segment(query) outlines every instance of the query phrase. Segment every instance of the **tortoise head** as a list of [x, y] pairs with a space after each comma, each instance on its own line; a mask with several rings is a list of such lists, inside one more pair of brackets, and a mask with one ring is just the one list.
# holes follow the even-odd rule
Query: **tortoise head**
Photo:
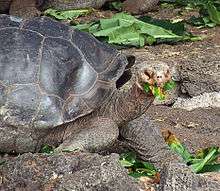
[[152, 65], [151, 65], [144, 63], [142, 65], [139, 73], [138, 74], [138, 79], [137, 84], [142, 90], [144, 85], [144, 84], [148, 83], [151, 87], [152, 86], [156, 84], [157, 84], [158, 87], [163, 87], [163, 85], [171, 80], [171, 75], [169, 66], [167, 64], [159, 62], [157, 62]]

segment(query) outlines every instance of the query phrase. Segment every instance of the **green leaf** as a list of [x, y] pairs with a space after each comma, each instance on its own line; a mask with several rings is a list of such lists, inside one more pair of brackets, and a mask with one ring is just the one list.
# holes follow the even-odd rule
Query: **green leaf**
[[[125, 13], [117, 13], [112, 18], [108, 19], [101, 19], [97, 22], [95, 24], [91, 24], [75, 26], [75, 28], [92, 33], [95, 37], [102, 38], [109, 43], [114, 44], [130, 46], [142, 47], [147, 44], [150, 45], [163, 41], [173, 41], [175, 42], [183, 40], [190, 40], [191, 36], [187, 34], [181, 35], [175, 34], [169, 27], [169, 29], [146, 22], [136, 18], [135, 17]], [[180, 26], [176, 24], [178, 23], [174, 23], [175, 26]], [[91, 29], [95, 25], [92, 31]]]
[[154, 86], [152, 92], [152, 93], [156, 99], [161, 100], [165, 100], [165, 95], [162, 91], [160, 87]]
[[132, 152], [129, 152], [121, 154], [120, 159], [121, 160], [127, 161], [132, 164], [134, 164], [136, 161], [136, 155]]
[[213, 150], [217, 151], [215, 153], [215, 155], [213, 155], [212, 159], [213, 160], [209, 162], [213, 162], [213, 161], [217, 160], [218, 155], [219, 157], [220, 152], [219, 147], [211, 147], [207, 148], [198, 150], [195, 156], [195, 158], [199, 159], [203, 159]]
[[206, 7], [210, 17], [210, 20], [217, 24], [220, 24], [220, 10], [219, 12], [215, 6], [214, 6], [213, 2], [209, 1], [208, 2], [205, 6]]
[[166, 138], [166, 141], [171, 150], [173, 151], [182, 157], [183, 160], [187, 163], [192, 162], [190, 161], [194, 158], [193, 155], [191, 155], [186, 147], [182, 144], [181, 143], [176, 137], [174, 134], [170, 133], [169, 137]]
[[89, 30], [92, 25], [94, 25], [94, 22], [90, 22], [92, 23], [80, 24], [79, 24], [73, 27], [73, 28], [86, 32], [91, 32]]
[[44, 11], [44, 13], [45, 15], [54, 17], [55, 18], [59, 20], [71, 20], [79, 17], [80, 16], [86, 15], [92, 12], [94, 10], [90, 9], [84, 9], [68, 10], [61, 11], [54, 9], [51, 8]]
[[135, 172], [131, 172], [127, 175], [134, 177], [132, 178], [136, 178], [136, 179], [141, 177], [144, 176], [148, 176], [146, 175], [141, 174], [143, 173]]
[[151, 92], [154, 96], [156, 99], [160, 100], [164, 100], [166, 97], [165, 91], [167, 91], [172, 90], [175, 86], [175, 82], [171, 80], [167, 82], [166, 82], [163, 87], [158, 87], [156, 83], [155, 82], [154, 86], [152, 86], [148, 83], [145, 83], [143, 87], [146, 93], [150, 93]]
[[210, 148], [208, 153], [206, 154], [204, 159], [203, 159], [199, 162], [191, 165], [192, 168], [194, 172], [198, 173], [202, 171], [205, 165], [206, 165], [213, 161], [213, 159], [216, 159], [216, 155], [220, 154], [218, 153], [218, 149], [215, 147], [211, 147], [213, 148]]
[[139, 178], [143, 176], [147, 176], [151, 177], [156, 176], [157, 172], [157, 169], [151, 164], [147, 162], [137, 159], [136, 155], [132, 152], [127, 152], [129, 153], [125, 153], [121, 154], [120, 159], [120, 164], [124, 167], [128, 169], [129, 169], [129, 175], [135, 178]]
[[54, 152], [54, 147], [51, 146], [46, 144], [47, 145], [45, 145], [41, 148], [40, 153], [42, 153], [53, 154]]
[[146, 93], [149, 93], [151, 91], [149, 83], [145, 83], [143, 87]]
[[[196, 20], [196, 23], [194, 19], [193, 23], [197, 25], [200, 25], [200, 27], [212, 27], [216, 25], [216, 24], [220, 24], [220, 5], [219, 0], [215, 1], [215, 0], [178, 0], [174, 0], [173, 3], [190, 7], [191, 9], [194, 8], [199, 8], [200, 10], [201, 18], [204, 17], [204, 18], [208, 16], [209, 21], [208, 22], [206, 21], [205, 20], [199, 23]], [[162, 0], [162, 2], [167, 2], [170, 0]]]
[[151, 36], [147, 36], [146, 39], [146, 43], [149, 45], [154, 45], [152, 44], [156, 43], [157, 40], [155, 40], [157, 39]]
[[200, 173], [211, 172], [220, 172], [220, 164], [206, 164], [208, 165], [204, 165], [200, 172]]
[[143, 166], [147, 169], [153, 172], [157, 172], [157, 170], [154, 165], [148, 162], [142, 162]]
[[120, 164], [124, 167], [132, 167], [133, 165], [134, 164], [126, 160], [120, 160]]
[[166, 82], [163, 87], [163, 88], [165, 91], [169, 91], [173, 89], [174, 87], [175, 89], [176, 84], [173, 80], [169, 80], [171, 81]]
[[187, 22], [190, 24], [199, 28], [202, 28], [207, 27], [212, 28], [216, 26], [216, 23], [212, 22], [208, 16], [200, 17], [196, 17], [194, 16], [190, 18]]
[[192, 170], [196, 173], [213, 172], [220, 172], [220, 164], [216, 164], [218, 157], [220, 157], [220, 148], [218, 147], [212, 147], [204, 149], [200, 149], [199, 152], [198, 151], [194, 157], [192, 154], [190, 154], [186, 147], [182, 144], [180, 142], [176, 137], [176, 136], [169, 131], [165, 135], [165, 141], [174, 152], [181, 156], [188, 166], [190, 166]]

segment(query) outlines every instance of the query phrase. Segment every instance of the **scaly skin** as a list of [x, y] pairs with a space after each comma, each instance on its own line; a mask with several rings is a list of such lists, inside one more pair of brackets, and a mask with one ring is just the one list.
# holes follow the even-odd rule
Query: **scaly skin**
[[9, 11], [10, 15], [18, 16], [26, 19], [31, 18], [36, 16], [40, 16], [41, 12], [38, 10], [37, 5], [37, 0], [12, 0]]

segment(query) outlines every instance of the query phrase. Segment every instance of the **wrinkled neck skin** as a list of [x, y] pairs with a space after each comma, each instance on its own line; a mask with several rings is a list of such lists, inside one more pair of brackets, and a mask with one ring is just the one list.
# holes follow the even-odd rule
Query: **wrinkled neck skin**
[[109, 101], [104, 104], [98, 112], [98, 115], [103, 116], [107, 117], [105, 118], [110, 118], [117, 123], [118, 126], [121, 126], [130, 121], [140, 116], [147, 111], [147, 110], [154, 100], [154, 96], [152, 94], [148, 94], [146, 93], [142, 90], [134, 83], [130, 89], [126, 90], [119, 90], [114, 92]]

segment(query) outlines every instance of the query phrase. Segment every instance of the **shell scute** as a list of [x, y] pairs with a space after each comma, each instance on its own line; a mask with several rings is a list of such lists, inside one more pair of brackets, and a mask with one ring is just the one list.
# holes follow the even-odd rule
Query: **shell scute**
[[7, 95], [7, 99], [5, 104], [1, 109], [1, 115], [4, 115], [3, 120], [9, 124], [15, 126], [22, 126], [29, 127], [31, 120], [36, 114], [39, 106], [39, 102], [41, 98], [41, 95], [37, 86], [35, 85], [16, 85], [18, 86], [14, 86], [8, 91]]
[[82, 32], [76, 30], [72, 35], [72, 41], [81, 51], [88, 63], [99, 73], [103, 71], [107, 68], [108, 68], [112, 59], [116, 56], [118, 52], [114, 49], [108, 45], [99, 41], [92, 36], [86, 33]]
[[18, 18], [19, 17], [10, 16], [2, 14], [1, 16], [0, 14], [0, 31], [2, 28], [11, 27], [19, 27], [21, 23], [22, 19]]
[[69, 40], [71, 37], [71, 29], [69, 26], [59, 23], [61, 22], [55, 21], [47, 17], [37, 17], [30, 20], [24, 21], [23, 25], [22, 26], [23, 29], [31, 30], [37, 32], [46, 37], [52, 37], [61, 38]]
[[0, 79], [5, 85], [20, 84], [33, 83], [37, 81], [37, 76], [39, 65], [39, 51], [43, 38], [37, 34], [33, 32], [29, 31], [23, 31], [19, 29], [13, 28], [5, 28], [4, 30], [0, 30], [0, 45], [1, 43], [0, 50]]

